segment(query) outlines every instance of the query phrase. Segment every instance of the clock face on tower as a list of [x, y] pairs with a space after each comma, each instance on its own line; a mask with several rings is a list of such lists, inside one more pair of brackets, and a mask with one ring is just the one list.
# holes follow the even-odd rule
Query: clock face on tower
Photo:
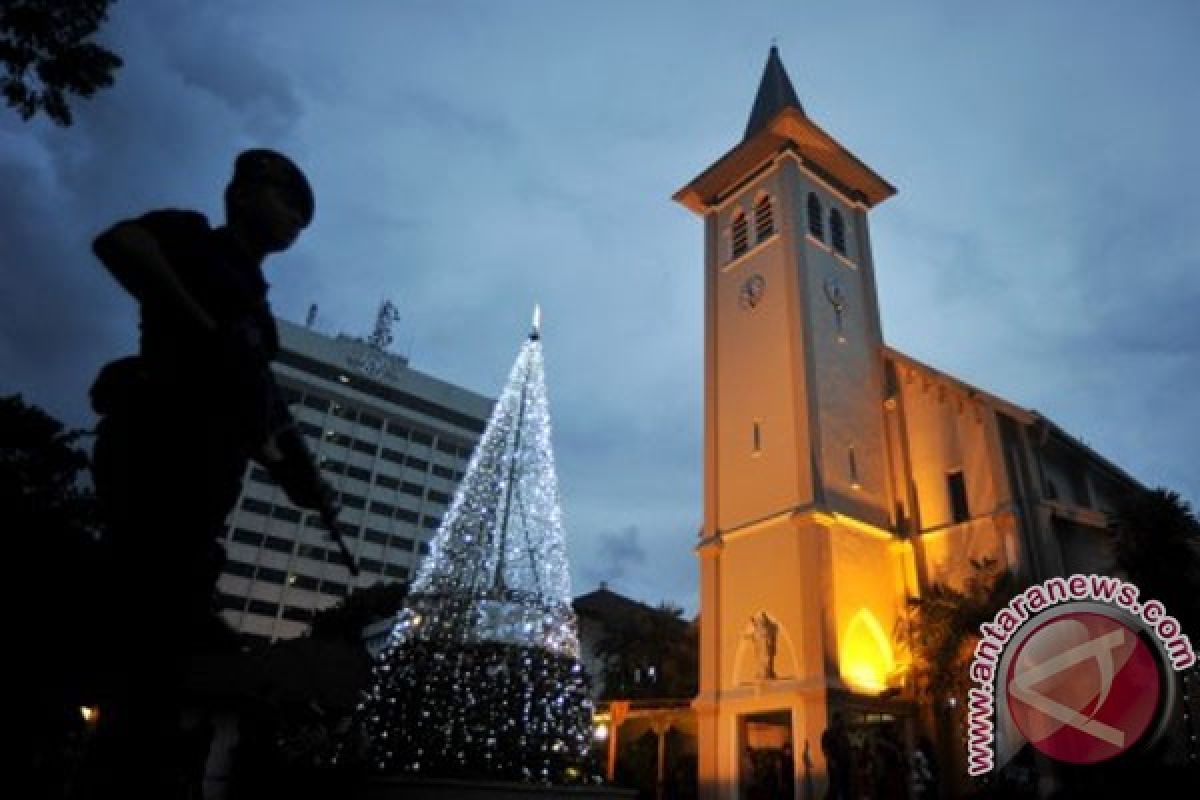
[[745, 310], [752, 310], [760, 303], [765, 290], [766, 281], [760, 274], [756, 274], [746, 279], [740, 287], [739, 296], [739, 306]]

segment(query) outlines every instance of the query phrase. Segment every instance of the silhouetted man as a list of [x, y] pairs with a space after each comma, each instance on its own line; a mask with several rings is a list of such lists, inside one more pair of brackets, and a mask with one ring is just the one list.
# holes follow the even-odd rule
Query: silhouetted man
[[791, 742], [785, 742], [782, 747], [780, 761], [780, 776], [781, 796], [787, 800], [794, 800], [795, 794], [795, 763], [793, 750]]
[[92, 389], [93, 406], [101, 416], [93, 461], [97, 493], [108, 522], [105, 620], [112, 641], [97, 741], [101, 771], [96, 792], [103, 795], [168, 797], [177, 788], [178, 693], [187, 651], [212, 623], [214, 586], [225, 555], [217, 540], [237, 496], [249, 457], [263, 464], [296, 504], [337, 516], [332, 493], [318, 473], [268, 368], [279, 347], [261, 267], [266, 256], [288, 248], [313, 216], [313, 194], [302, 172], [286, 157], [270, 150], [249, 150], [238, 156], [225, 196], [226, 225], [213, 229], [201, 213], [165, 209], [119, 223], [95, 239], [94, 252], [121, 285], [139, 302], [141, 322], [140, 354], [105, 366]]

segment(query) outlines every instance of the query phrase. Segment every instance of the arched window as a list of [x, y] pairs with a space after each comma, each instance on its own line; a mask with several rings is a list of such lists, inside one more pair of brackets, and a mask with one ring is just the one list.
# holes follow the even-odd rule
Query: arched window
[[749, 248], [749, 233], [748, 222], [745, 213], [739, 209], [734, 215], [732, 226], [733, 243], [732, 244], [732, 257], [736, 259], [747, 252]]
[[807, 200], [808, 223], [809, 233], [819, 240], [824, 241], [823, 218], [822, 206], [819, 199], [815, 193], [809, 193]]
[[754, 215], [756, 234], [756, 241], [761, 242], [774, 233], [773, 214], [771, 200], [768, 195], [764, 195], [756, 201], [754, 208]]
[[837, 208], [831, 209], [829, 222], [832, 247], [838, 254], [846, 255], [845, 223], [843, 217]]

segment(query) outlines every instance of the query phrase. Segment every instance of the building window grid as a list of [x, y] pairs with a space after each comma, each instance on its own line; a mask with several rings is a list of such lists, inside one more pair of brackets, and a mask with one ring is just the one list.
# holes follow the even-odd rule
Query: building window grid
[[[408, 434], [404, 438], [408, 444], [437, 450], [462, 461], [470, 461], [472, 446], [442, 440], [441, 436], [401, 426], [358, 410], [343, 402], [287, 387], [286, 398], [289, 405], [301, 405], [298, 427], [313, 440], [315, 454], [319, 458], [330, 445], [370, 455], [376, 468], [380, 458], [414, 469], [428, 477], [429, 462], [381, 446], [384, 435]], [[258, 498], [244, 497], [241, 508], [264, 515], [268, 529], [276, 518], [288, 522], [297, 537], [292, 541], [262, 533], [260, 548], [291, 553], [290, 567], [295, 567], [298, 559], [304, 558], [317, 563], [341, 563], [340, 553], [302, 543], [297, 533], [301, 522], [313, 523], [313, 517], [304, 520], [300, 512], [288, 506], [276, 506]], [[230, 561], [226, 572], [255, 581], [291, 586], [344, 598], [349, 588], [337, 581], [317, 579], [293, 569], [285, 570]], [[417, 553], [423, 556], [430, 552], [429, 543], [389, 533], [384, 553], [384, 575], [404, 579], [411, 574], [406, 564], [385, 563], [397, 557], [407, 560], [415, 544]], [[400, 520], [415, 527], [420, 518], [425, 528], [437, 528], [438, 518], [397, 507], [395, 515], [388, 515], [389, 527], [395, 528]], [[386, 486], [393, 493], [410, 495], [420, 508], [428, 495], [434, 499], [449, 496], [435, 490], [422, 490], [419, 485], [404, 480], [396, 487]], [[365, 413], [365, 427], [373, 431], [375, 442], [369, 442], [344, 431], [334, 430], [328, 423], [338, 420], [354, 425], [362, 422]], [[370, 483], [371, 474], [364, 469], [326, 458], [330, 471]], [[435, 465], [435, 477], [461, 481], [465, 472]], [[255, 612], [272, 611], [261, 615], [278, 617], [280, 604], [255, 601]], [[274, 485], [268, 473], [257, 467], [251, 477], [263, 484]], [[302, 418], [306, 410], [321, 413], [323, 425], [317, 425]], [[309, 609], [289, 609], [294, 615], [285, 617], [297, 622], [296, 616], [312, 616]], [[387, 476], [390, 484], [398, 479]], [[359, 496], [351, 495], [353, 505]], [[245, 600], [248, 612], [251, 600]]]

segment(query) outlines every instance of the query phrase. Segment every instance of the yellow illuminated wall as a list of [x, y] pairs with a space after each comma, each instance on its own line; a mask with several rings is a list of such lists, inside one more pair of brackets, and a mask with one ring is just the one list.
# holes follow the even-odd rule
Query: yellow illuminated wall
[[901, 684], [904, 676], [904, 658], [893, 644], [898, 621], [904, 613], [908, 596], [917, 592], [911, 545], [882, 531], [856, 524], [842, 526], [833, 538], [832, 582], [834, 590], [833, 603], [837, 636], [837, 660], [840, 677], [850, 688], [874, 694]]
[[[1009, 484], [1000, 450], [994, 411], [987, 398], [978, 391], [894, 351], [888, 351], [895, 365], [897, 396], [892, 414], [899, 419], [901, 443], [908, 454], [900, 475], [910, 480], [915, 508], [908, 508], [909, 517], [920, 517], [919, 552], [926, 581], [959, 585], [971, 572], [970, 561], [991, 557], [1008, 567], [1015, 566], [1020, 556]], [[947, 477], [954, 472], [963, 473], [969, 518], [958, 523], [953, 518]]]

